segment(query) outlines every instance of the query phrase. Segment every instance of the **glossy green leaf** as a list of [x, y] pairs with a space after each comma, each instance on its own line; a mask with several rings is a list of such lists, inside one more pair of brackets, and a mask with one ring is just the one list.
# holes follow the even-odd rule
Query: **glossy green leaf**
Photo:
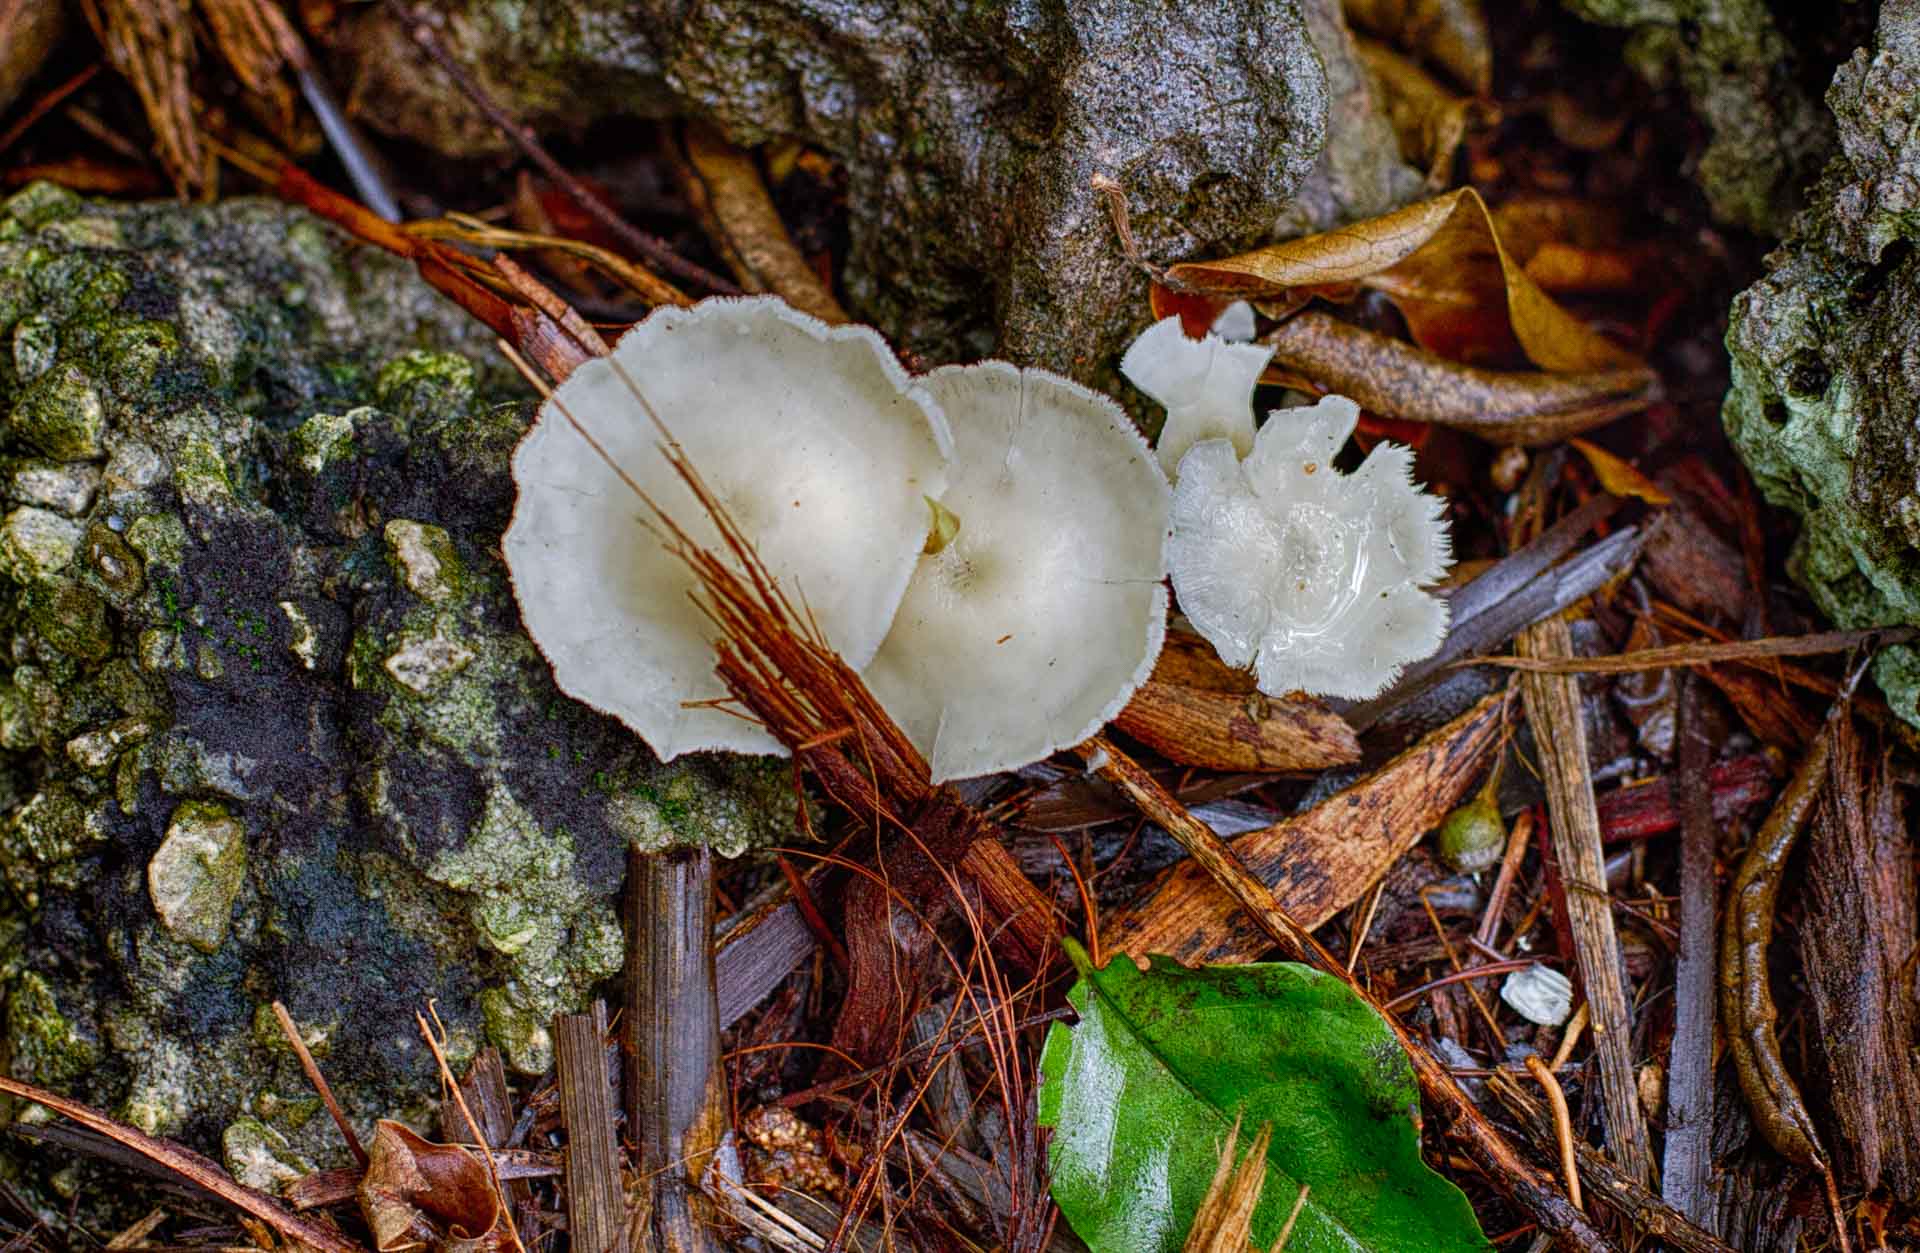
[[1077, 1234], [1097, 1253], [1140, 1253], [1181, 1248], [1237, 1113], [1248, 1134], [1272, 1124], [1267, 1175], [1251, 1233], [1262, 1249], [1274, 1240], [1304, 1181], [1312, 1187], [1286, 1247], [1289, 1253], [1361, 1250], [1483, 1253], [1491, 1248], [1461, 1191], [1426, 1166], [1420, 1155], [1417, 1084], [1405, 1055], [1380, 1017], [1338, 980], [1291, 962], [1187, 969], [1161, 957], [1145, 972], [1124, 956], [1097, 971], [1076, 946], [1071, 951], [1082, 976], [1069, 995], [1080, 1022], [1054, 1025], [1041, 1055], [1040, 1122], [1055, 1129], [1050, 1148], [1054, 1198]]

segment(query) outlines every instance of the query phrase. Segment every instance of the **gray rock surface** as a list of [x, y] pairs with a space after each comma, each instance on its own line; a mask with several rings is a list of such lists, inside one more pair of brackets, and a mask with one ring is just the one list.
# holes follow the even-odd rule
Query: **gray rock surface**
[[[1890, 0], [1881, 7], [1876, 38], [1841, 67], [1828, 94], [1840, 147], [1785, 245], [1770, 257], [1767, 273], [1735, 301], [1728, 337], [1733, 381], [1723, 412], [1726, 430], [1769, 500], [1800, 512], [1805, 524], [1790, 566], [1826, 614], [1846, 627], [1920, 622], [1920, 324], [1913, 315], [1920, 306], [1920, 129], [1920, 0]], [[1920, 726], [1920, 652], [1899, 647], [1876, 662], [1876, 676], [1900, 715]]]
[[[563, 698], [521, 627], [497, 548], [513, 499], [507, 459], [530, 412], [523, 387], [497, 364], [481, 331], [401, 265], [282, 205], [237, 201], [210, 208], [99, 206], [36, 184], [0, 206], [0, 642], [0, 1071], [85, 1098], [154, 1133], [180, 1137], [263, 1179], [294, 1162], [333, 1162], [340, 1150], [267, 1009], [284, 1000], [355, 1119], [418, 1113], [438, 1087], [413, 1016], [434, 1000], [458, 1058], [491, 1041], [527, 1073], [547, 1067], [549, 1014], [579, 1004], [622, 960], [614, 902], [627, 845], [707, 838], [725, 853], [789, 829], [792, 800], [787, 772], [764, 763], [659, 765], [624, 728]], [[38, 1193], [75, 1182], [31, 1167], [41, 1150], [0, 1137], [0, 1172]]]
[[[1127, 337], [1145, 323], [1144, 280], [1121, 258], [1091, 178], [1105, 174], [1125, 187], [1143, 248], [1161, 261], [1234, 250], [1258, 243], [1298, 192], [1308, 200], [1295, 225], [1381, 211], [1419, 188], [1372, 108], [1333, 0], [1118, 0], [1102, 4], [929, 3], [925, 0], [564, 0], [437, 0], [429, 7], [449, 47], [510, 110], [542, 127], [577, 127], [611, 115], [690, 113], [714, 119], [743, 145], [791, 136], [825, 148], [849, 169], [852, 252], [844, 279], [857, 312], [935, 363], [997, 354], [1090, 381], [1106, 380]], [[377, 6], [360, 16], [352, 41], [365, 115], [444, 151], [482, 151], [497, 144]], [[1362, 122], [1341, 131], [1326, 162], [1330, 118]]]

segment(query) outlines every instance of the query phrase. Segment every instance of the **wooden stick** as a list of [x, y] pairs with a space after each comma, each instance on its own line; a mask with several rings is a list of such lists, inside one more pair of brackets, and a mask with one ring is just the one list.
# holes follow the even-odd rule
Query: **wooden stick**
[[299, 1032], [297, 1026], [282, 1002], [275, 1000], [271, 1006], [282, 1032], [295, 1053], [310, 1084], [316, 1091], [359, 1166], [364, 1169], [369, 1161], [368, 1155], [351, 1124], [336, 1099]]
[[[1654, 1178], [1650, 1142], [1634, 1079], [1632, 1017], [1622, 973], [1622, 958], [1606, 884], [1601, 834], [1588, 763], [1586, 737], [1577, 678], [1561, 674], [1527, 673], [1522, 688], [1545, 786], [1552, 847], [1566, 888], [1566, 905], [1580, 979], [1590, 1011], [1607, 1120], [1607, 1140], [1624, 1171], [1642, 1185]], [[1557, 659], [1573, 656], [1571, 634], [1564, 619], [1556, 616], [1524, 629], [1515, 640], [1523, 656]]]
[[624, 1047], [627, 1134], [637, 1147], [637, 1168], [648, 1196], [647, 1219], [659, 1248], [677, 1253], [723, 1249], [711, 1230], [708, 1205], [698, 1184], [728, 1125], [728, 1099], [721, 1059], [712, 941], [711, 853], [701, 847], [649, 853], [633, 850], [628, 859], [628, 929]]
[[1682, 819], [1679, 948], [1675, 971], [1675, 1027], [1668, 1057], [1668, 1096], [1662, 1195], [1671, 1205], [1697, 1223], [1713, 1223], [1716, 1217], [1711, 1188], [1714, 1087], [1713, 1044], [1716, 1008], [1715, 966], [1718, 937], [1714, 864], [1718, 853], [1718, 829], [1713, 821], [1708, 773], [1712, 754], [1702, 716], [1700, 676], [1679, 676], [1678, 725], [1678, 789]]
[[606, 1004], [596, 1000], [586, 1014], [554, 1014], [552, 1027], [555, 1046], [562, 1121], [568, 1134], [563, 1169], [570, 1244], [581, 1253], [612, 1253], [625, 1236], [625, 1205], [614, 1131], [612, 1090], [606, 1068]]

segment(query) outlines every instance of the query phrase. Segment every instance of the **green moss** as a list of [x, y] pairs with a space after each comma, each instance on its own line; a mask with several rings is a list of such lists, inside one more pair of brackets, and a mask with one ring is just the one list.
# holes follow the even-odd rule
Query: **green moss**
[[6, 424], [14, 436], [49, 457], [59, 461], [89, 460], [104, 456], [105, 407], [93, 379], [76, 364], [56, 366], [30, 383], [17, 399]]
[[73, 863], [106, 838], [96, 814], [83, 805], [72, 789], [59, 783], [43, 788], [0, 823], [0, 874], [24, 901], [36, 902], [41, 883], [70, 888], [79, 882], [79, 871]]
[[[612, 816], [633, 847], [646, 851], [705, 844], [722, 856], [737, 857], [752, 849], [794, 838], [793, 807], [795, 802], [788, 768], [782, 763], [747, 758], [727, 757], [701, 762], [683, 760], [628, 778], [608, 775], [603, 782]], [[715, 788], [716, 774], [725, 780], [725, 786]]]
[[0, 213], [27, 228], [38, 228], [74, 215], [82, 209], [83, 201], [74, 193], [51, 182], [36, 181], [0, 202]]
[[6, 1004], [6, 1072], [18, 1079], [61, 1091], [98, 1064], [101, 1054], [99, 1042], [90, 1032], [83, 1031], [61, 1010], [48, 983], [37, 973], [26, 972], [13, 982]]
[[110, 655], [113, 642], [105, 601], [97, 592], [73, 579], [46, 579], [29, 585], [23, 594], [21, 604], [29, 619], [47, 642], [64, 653], [84, 662], [102, 662]]
[[323, 473], [335, 462], [351, 454], [353, 448], [355, 415], [367, 411], [360, 410], [346, 414], [317, 414], [293, 430], [292, 441], [299, 464], [315, 475]]
[[378, 406], [395, 417], [403, 431], [415, 424], [439, 420], [468, 413], [477, 393], [477, 375], [472, 362], [462, 355], [426, 350], [410, 350], [389, 360], [381, 367], [373, 387]]

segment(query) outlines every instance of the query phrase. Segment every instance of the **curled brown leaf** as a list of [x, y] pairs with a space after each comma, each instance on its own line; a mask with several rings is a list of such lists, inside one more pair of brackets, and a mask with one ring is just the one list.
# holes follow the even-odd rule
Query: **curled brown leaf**
[[1410, 344], [1347, 324], [1325, 313], [1308, 310], [1283, 323], [1263, 341], [1276, 347], [1272, 365], [1296, 381], [1309, 381], [1320, 390], [1345, 394], [1376, 415], [1455, 427], [1497, 444], [1531, 446], [1549, 445], [1645, 407], [1659, 395], [1654, 373], [1641, 366], [1563, 373], [1485, 370], [1449, 361]]

